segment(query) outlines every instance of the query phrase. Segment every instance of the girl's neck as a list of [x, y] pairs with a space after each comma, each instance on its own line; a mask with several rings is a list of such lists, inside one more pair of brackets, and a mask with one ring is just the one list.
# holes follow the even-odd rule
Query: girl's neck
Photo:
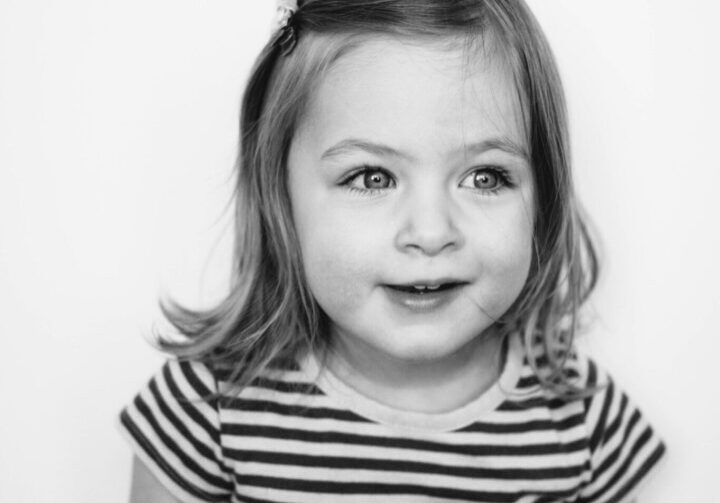
[[497, 381], [502, 370], [502, 337], [495, 333], [488, 333], [475, 338], [458, 352], [439, 359], [413, 361], [399, 360], [365, 346], [361, 348], [354, 343], [357, 339], [334, 337], [333, 342], [326, 355], [325, 364], [336, 377], [361, 394], [382, 404], [401, 410], [428, 413], [440, 413], [455, 410], [479, 397]]

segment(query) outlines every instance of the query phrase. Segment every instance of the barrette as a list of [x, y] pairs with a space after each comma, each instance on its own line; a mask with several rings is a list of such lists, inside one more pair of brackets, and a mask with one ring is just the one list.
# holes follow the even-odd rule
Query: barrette
[[297, 0], [278, 0], [277, 5], [277, 14], [275, 28], [277, 33], [276, 42], [281, 47], [282, 53], [286, 56], [292, 52], [297, 42], [297, 30], [293, 23], [293, 17], [298, 9]]
[[288, 26], [293, 15], [298, 9], [297, 0], [277, 0], [277, 8], [275, 28], [276, 30], [280, 30]]

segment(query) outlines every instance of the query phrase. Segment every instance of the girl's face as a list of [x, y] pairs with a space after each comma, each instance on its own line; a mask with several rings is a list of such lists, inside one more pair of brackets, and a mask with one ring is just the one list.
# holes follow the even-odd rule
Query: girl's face
[[437, 363], [464, 353], [514, 302], [527, 279], [531, 258], [534, 211], [534, 189], [516, 90], [509, 71], [491, 57], [468, 63], [462, 50], [379, 38], [368, 41], [339, 60], [319, 84], [290, 148], [288, 164], [289, 187], [293, 214], [309, 289], [330, 320], [331, 336], [339, 348], [407, 363]]

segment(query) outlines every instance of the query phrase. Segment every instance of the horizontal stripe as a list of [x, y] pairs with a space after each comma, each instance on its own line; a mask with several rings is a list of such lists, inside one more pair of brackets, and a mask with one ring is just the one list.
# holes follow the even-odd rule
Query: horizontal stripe
[[323, 393], [319, 394], [310, 394], [294, 392], [289, 390], [281, 392], [270, 389], [248, 386], [238, 394], [224, 398], [222, 406], [223, 411], [232, 411], [234, 410], [243, 411], [242, 404], [242, 400], [250, 400], [269, 401], [287, 405], [340, 410], [347, 410], [342, 408], [330, 397]]
[[312, 443], [286, 439], [277, 439], [262, 437], [235, 437], [228, 440], [224, 450], [229, 461], [239, 452], [249, 450], [268, 452], [292, 452], [316, 456], [353, 457], [382, 460], [387, 459], [403, 461], [408, 459], [451, 466], [490, 466], [500, 468], [540, 469], [548, 467], [580, 465], [588, 461], [588, 452], [584, 450], [565, 453], [558, 453], [539, 455], [527, 455], [519, 457], [486, 455], [481, 457], [455, 453], [400, 449], [389, 447], [379, 448], [373, 445], [353, 445], [326, 443]]
[[476, 422], [456, 431], [470, 433], [483, 433], [502, 434], [521, 433], [531, 431], [540, 431], [544, 430], [557, 431], [565, 431], [584, 424], [584, 417], [580, 414], [574, 414], [557, 421], [551, 420], [531, 420], [523, 422], [503, 423], [498, 423]]
[[587, 445], [586, 439], [580, 439], [573, 442], [563, 443], [532, 444], [515, 446], [511, 445], [492, 445], [480, 444], [474, 445], [462, 444], [458, 445], [410, 439], [360, 435], [330, 431], [320, 432], [271, 426], [243, 425], [224, 425], [224, 434], [246, 437], [256, 436], [260, 437], [290, 439], [306, 442], [331, 443], [347, 444], [350, 448], [353, 444], [362, 445], [373, 445], [379, 447], [394, 447], [403, 449], [422, 450], [436, 452], [449, 452], [466, 455], [479, 456], [493, 455], [498, 456], [516, 456], [549, 454], [561, 452], [565, 453], [585, 449]]
[[[329, 419], [313, 419], [300, 416], [280, 416], [266, 412], [251, 412], [241, 413], [234, 410], [233, 414], [226, 414], [223, 421], [227, 433], [232, 433], [229, 424], [239, 428], [243, 425], [266, 426], [273, 427], [280, 424], [285, 428], [306, 431], [345, 433], [362, 436], [367, 435], [376, 437], [420, 440], [457, 445], [477, 444], [496, 445], [522, 445], [560, 443], [586, 438], [586, 429], [582, 422], [566, 429], [556, 429], [550, 428], [542, 429], [528, 428], [526, 432], [519, 428], [522, 424], [513, 424], [514, 432], [497, 433], [457, 431], [449, 432], [427, 432], [415, 430], [404, 430], [369, 422], [360, 423], [340, 421]], [[225, 438], [225, 446], [228, 442], [235, 435], [227, 434]], [[553, 422], [548, 422], [546, 426], [550, 426]]]
[[559, 398], [552, 398], [538, 396], [526, 399], [510, 399], [505, 401], [499, 406], [498, 410], [503, 411], [520, 411], [535, 408], [548, 409], [552, 411], [573, 405], [573, 402]]
[[297, 393], [309, 395], [322, 395], [323, 393], [315, 384], [307, 382], [293, 381], [286, 381], [278, 379], [273, 379], [265, 377], [258, 377], [250, 383], [250, 388], [259, 388], [284, 393]]
[[442, 474], [368, 470], [327, 468], [292, 465], [272, 465], [248, 462], [236, 464], [237, 473], [240, 477], [253, 476], [263, 476], [287, 479], [321, 482], [329, 480], [341, 484], [366, 483], [389, 484], [402, 484], [433, 488], [451, 488], [466, 491], [474, 491], [479, 489], [478, 480], [482, 480], [481, 490], [492, 492], [510, 492], [521, 488], [534, 494], [570, 490], [577, 487], [578, 479], [573, 477], [554, 479], [496, 479], [490, 478], [476, 479]]
[[[408, 484], [360, 483], [340, 483], [332, 481], [316, 481], [252, 475], [238, 476], [237, 484], [251, 485], [288, 490], [316, 493], [347, 494], [385, 494], [389, 495], [402, 494], [414, 495], [465, 501], [482, 501], [488, 503], [498, 503], [515, 502], [528, 493], [518, 492], [467, 491], [446, 487], [430, 487]], [[546, 496], [560, 499], [571, 495], [572, 491], [553, 491], [547, 493]]]
[[[313, 381], [306, 378], [305, 374], [295, 362], [292, 366], [288, 366], [284, 368], [272, 367], [265, 369], [263, 375], [258, 377], [261, 379], [265, 378], [290, 382], [308, 383]], [[227, 384], [232, 382], [233, 370], [222, 365], [215, 365], [211, 367], [211, 372], [217, 382]]]
[[362, 470], [391, 471], [448, 475], [458, 477], [514, 480], [518, 479], [533, 480], [558, 479], [579, 476], [587, 466], [583, 465], [528, 469], [514, 468], [490, 468], [459, 466], [453, 466], [408, 460], [376, 459], [369, 458], [307, 455], [288, 452], [274, 452], [243, 450], [234, 452], [233, 461], [285, 465], [296, 465], [306, 467], [317, 467]]
[[482, 422], [501, 424], [514, 423], [542, 420], [561, 421], [571, 416], [584, 413], [583, 405], [581, 401], [567, 403], [564, 407], [553, 410], [541, 407], [505, 409], [497, 409], [482, 416]]
[[228, 410], [239, 410], [245, 412], [251, 412], [255, 411], [266, 412], [289, 416], [299, 416], [320, 419], [333, 419], [345, 421], [362, 422], [370, 421], [352, 412], [345, 410], [322, 407], [312, 407], [304, 405], [295, 405], [280, 403], [270, 400], [259, 400], [240, 398], [236, 398], [228, 401], [225, 405]]
[[234, 503], [277, 503], [277, 500], [273, 500], [262, 498], [257, 498], [249, 496], [244, 494], [240, 497], [234, 493], [232, 501]]

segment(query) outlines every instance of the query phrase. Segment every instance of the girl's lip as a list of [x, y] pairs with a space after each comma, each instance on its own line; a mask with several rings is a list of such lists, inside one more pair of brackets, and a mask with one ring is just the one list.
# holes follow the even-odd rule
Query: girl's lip
[[422, 279], [399, 283], [390, 283], [383, 285], [388, 287], [409, 288], [416, 286], [424, 286], [434, 288], [448, 286], [457, 286], [466, 283], [466, 281], [452, 278], [438, 278], [436, 279]]
[[[403, 289], [399, 289], [394, 285], [384, 285], [384, 290], [389, 300], [395, 305], [411, 312], [418, 313], [426, 313], [435, 311], [440, 309], [452, 302], [460, 293], [461, 289], [466, 283], [459, 282], [444, 283], [443, 288], [436, 290], [424, 290], [416, 293]], [[428, 283], [413, 283], [413, 285], [428, 285]], [[396, 285], [406, 289], [410, 285]]]
[[458, 286], [465, 282], [454, 280], [442, 280], [438, 281], [418, 281], [409, 283], [397, 284], [387, 284], [386, 286], [393, 289], [410, 291], [410, 293], [417, 293], [423, 291], [432, 291], [448, 289]]

